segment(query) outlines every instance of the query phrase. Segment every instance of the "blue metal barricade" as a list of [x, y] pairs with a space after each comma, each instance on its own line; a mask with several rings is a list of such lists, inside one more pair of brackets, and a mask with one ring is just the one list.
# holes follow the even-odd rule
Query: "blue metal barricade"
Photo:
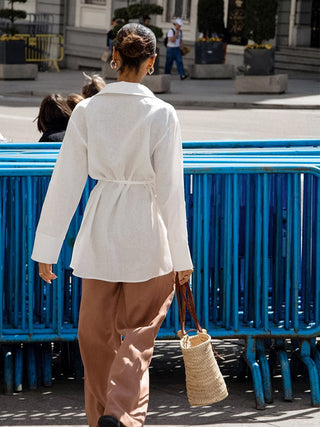
[[[214, 338], [243, 337], [246, 341], [245, 356], [253, 378], [257, 407], [263, 408], [266, 402], [272, 401], [271, 381], [264, 340], [272, 338], [277, 344], [277, 351], [280, 361], [286, 400], [292, 398], [291, 379], [288, 367], [288, 357], [282, 346], [286, 338], [299, 340], [299, 352], [309, 372], [312, 405], [320, 405], [319, 385], [320, 357], [314, 342], [320, 331], [320, 267], [317, 262], [320, 255], [320, 217], [319, 152], [316, 148], [319, 141], [304, 141], [303, 147], [293, 144], [294, 148], [278, 149], [242, 147], [242, 153], [233, 154], [231, 148], [224, 146], [219, 155], [214, 153], [218, 148], [192, 147], [184, 150], [185, 190], [190, 243], [195, 269], [192, 279], [192, 286], [200, 322]], [[0, 144], [0, 229], [2, 245], [0, 251], [0, 291], [3, 297], [0, 301], [0, 343], [41, 343], [41, 350], [47, 356], [51, 351], [43, 343], [55, 341], [74, 341], [77, 337], [77, 325], [80, 295], [80, 281], [71, 275], [69, 264], [74, 239], [81, 222], [85, 204], [94, 182], [88, 181], [81, 202], [70, 226], [57, 267], [58, 278], [51, 286], [41, 282], [38, 277], [35, 264], [30, 259], [35, 229], [51, 173], [60, 145], [31, 144]], [[179, 327], [177, 307], [174, 303], [159, 333], [159, 337], [174, 337]], [[22, 356], [20, 346], [16, 351], [16, 361]], [[29, 349], [31, 365], [34, 358], [33, 352]], [[7, 366], [12, 366], [8, 355]]]

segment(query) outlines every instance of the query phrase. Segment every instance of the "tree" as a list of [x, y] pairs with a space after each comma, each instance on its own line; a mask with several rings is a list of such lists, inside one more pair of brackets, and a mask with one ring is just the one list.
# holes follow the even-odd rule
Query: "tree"
[[13, 35], [17, 32], [16, 28], [14, 24], [17, 19], [25, 19], [27, 15], [25, 11], [21, 10], [18, 10], [14, 9], [14, 4], [17, 3], [26, 3], [27, 0], [9, 0], [10, 8], [5, 8], [0, 10], [0, 17], [3, 18], [8, 19], [12, 22], [11, 23], [10, 27], [6, 28], [6, 31], [12, 35]]
[[245, 17], [244, 33], [246, 38], [252, 40], [259, 45], [266, 41], [271, 39], [275, 37], [276, 23], [276, 16], [277, 12], [278, 0], [246, 0]]
[[[145, 4], [143, 0], [137, 3], [130, 4], [130, 0], [127, 0], [127, 7], [123, 8], [116, 9], [114, 12], [114, 17], [123, 19], [128, 22], [132, 19], [141, 19], [145, 15], [162, 15], [164, 9], [160, 6], [155, 4]], [[161, 28], [154, 26], [148, 27], [153, 31], [157, 39], [160, 39], [163, 35]], [[115, 33], [119, 30], [120, 26], [116, 26], [114, 30]]]
[[215, 33], [218, 35], [224, 33], [224, 0], [199, 0], [198, 5], [198, 28], [199, 32], [203, 33], [204, 37], [212, 37]]

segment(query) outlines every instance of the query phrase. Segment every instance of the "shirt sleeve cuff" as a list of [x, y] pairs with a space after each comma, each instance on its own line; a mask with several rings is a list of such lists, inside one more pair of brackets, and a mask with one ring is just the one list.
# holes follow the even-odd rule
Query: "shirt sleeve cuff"
[[182, 271], [186, 270], [193, 269], [193, 265], [188, 245], [187, 243], [183, 242], [184, 243], [180, 245], [173, 250], [171, 256], [172, 254], [173, 267], [174, 271]]
[[59, 238], [50, 236], [37, 232], [36, 235], [32, 254], [31, 259], [35, 261], [50, 264], [56, 264], [58, 260], [59, 255], [63, 241], [63, 238]]

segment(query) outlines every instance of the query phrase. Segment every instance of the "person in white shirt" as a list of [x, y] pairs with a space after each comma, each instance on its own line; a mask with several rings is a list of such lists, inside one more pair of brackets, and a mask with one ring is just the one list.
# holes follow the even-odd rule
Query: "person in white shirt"
[[110, 66], [118, 70], [118, 81], [107, 85], [96, 95], [77, 104], [71, 116], [44, 203], [36, 233], [32, 259], [38, 261], [40, 277], [49, 283], [56, 278], [51, 265], [56, 263], [70, 222], [81, 197], [88, 175], [97, 180], [86, 207], [83, 220], [74, 246], [71, 264], [74, 275], [82, 278], [82, 295], [79, 319], [79, 342], [85, 373], [85, 405], [89, 427], [123, 426], [130, 427], [143, 426], [147, 411], [149, 393], [148, 370], [154, 347], [154, 341], [174, 296], [174, 281], [183, 284], [188, 280], [193, 268], [188, 245], [183, 180], [182, 147], [179, 122], [174, 108], [157, 97], [140, 82], [147, 73], [152, 74], [156, 53], [156, 40], [152, 31], [139, 24], [126, 24], [117, 34]]
[[167, 45], [165, 69], [165, 74], [171, 74], [171, 72], [174, 61], [176, 62], [177, 70], [181, 80], [185, 80], [188, 76], [185, 71], [183, 64], [182, 54], [180, 48], [183, 42], [182, 37], [182, 33], [181, 28], [184, 22], [178, 17], [173, 23], [175, 29], [170, 29], [167, 34], [168, 40]]

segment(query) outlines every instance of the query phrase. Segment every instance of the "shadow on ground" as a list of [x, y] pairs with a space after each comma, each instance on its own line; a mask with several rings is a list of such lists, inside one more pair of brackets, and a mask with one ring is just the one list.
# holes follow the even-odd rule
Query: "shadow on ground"
[[[177, 342], [166, 342], [158, 341], [150, 371], [151, 393], [148, 416], [146, 426], [195, 426], [199, 425], [232, 426], [242, 425], [299, 426], [320, 425], [320, 409], [311, 407], [308, 380], [301, 376], [293, 384], [294, 398], [293, 402], [286, 402], [282, 401], [281, 378], [277, 373], [273, 379], [274, 403], [267, 405], [266, 410], [256, 410], [254, 394], [250, 377], [246, 377], [240, 383], [237, 377], [239, 357], [243, 350], [243, 343], [239, 341], [216, 341], [216, 347], [218, 351], [225, 359], [221, 364], [221, 369], [226, 379], [229, 391], [229, 397], [223, 401], [208, 407], [190, 408], [187, 400], [182, 356]], [[0, 426], [54, 426], [58, 425], [71, 426], [87, 425], [84, 410], [83, 383], [64, 376], [54, 380], [54, 386], [50, 388], [41, 387], [36, 391], [26, 391], [10, 396], [0, 395]]]

